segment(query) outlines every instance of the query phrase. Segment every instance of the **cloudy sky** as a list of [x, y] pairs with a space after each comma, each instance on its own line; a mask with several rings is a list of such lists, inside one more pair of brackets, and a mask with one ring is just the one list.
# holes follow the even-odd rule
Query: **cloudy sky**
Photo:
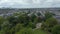
[[0, 0], [0, 8], [4, 7], [17, 8], [35, 8], [48, 7], [60, 7], [60, 0]]

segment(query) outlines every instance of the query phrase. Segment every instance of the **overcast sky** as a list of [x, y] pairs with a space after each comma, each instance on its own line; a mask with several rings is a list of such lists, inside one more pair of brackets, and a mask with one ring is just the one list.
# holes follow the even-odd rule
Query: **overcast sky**
[[0, 8], [3, 7], [9, 7], [12, 8], [10, 7], [15, 8], [35, 8], [48, 7], [60, 7], [60, 0], [0, 0]]

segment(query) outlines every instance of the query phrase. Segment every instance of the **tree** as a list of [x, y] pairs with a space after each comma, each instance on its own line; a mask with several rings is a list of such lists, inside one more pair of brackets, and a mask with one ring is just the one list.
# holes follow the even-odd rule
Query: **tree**
[[23, 28], [23, 24], [18, 23], [15, 27], [15, 32], [17, 32]]
[[47, 19], [53, 16], [54, 15], [49, 12], [46, 12], [45, 15], [46, 20]]
[[7, 19], [11, 25], [12, 23], [13, 27], [15, 25], [18, 23], [19, 23], [19, 19], [17, 17], [11, 16], [7, 18]]
[[57, 25], [52, 28], [52, 33], [55, 34], [60, 34], [60, 25]]
[[36, 17], [37, 16], [33, 13], [31, 16], [31, 21], [34, 22], [34, 20]]
[[32, 28], [32, 29], [36, 27], [36, 23], [29, 22], [27, 26], [28, 28]]
[[1, 25], [5, 22], [5, 19], [4, 18], [0, 16], [0, 31], [2, 29]]
[[4, 18], [0, 16], [0, 25], [4, 23], [5, 19]]
[[52, 27], [58, 23], [56, 19], [52, 17], [52, 18], [47, 19], [46, 22], [45, 22], [48, 27]]
[[52, 18], [47, 19], [42, 25], [42, 29], [46, 30], [51, 32], [51, 28], [55, 26], [55, 25], [59, 23], [57, 21], [56, 19], [52, 17]]
[[41, 16], [41, 13], [39, 12], [36, 14], [39, 16]]
[[23, 15], [18, 16], [20, 23], [24, 24], [24, 26], [27, 26], [30, 20], [30, 18], [27, 14], [26, 12], [25, 14], [21, 14]]

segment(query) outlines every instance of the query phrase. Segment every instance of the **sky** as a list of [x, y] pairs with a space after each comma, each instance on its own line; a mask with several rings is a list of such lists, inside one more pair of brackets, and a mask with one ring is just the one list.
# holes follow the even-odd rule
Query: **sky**
[[60, 7], [60, 0], [0, 0], [0, 8], [4, 7], [17, 8], [38, 8], [51, 7]]

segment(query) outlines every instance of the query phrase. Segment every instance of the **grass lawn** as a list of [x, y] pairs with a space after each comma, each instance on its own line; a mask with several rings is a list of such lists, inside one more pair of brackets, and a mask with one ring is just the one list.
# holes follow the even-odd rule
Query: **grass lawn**
[[34, 31], [35, 33], [33, 34], [51, 34], [42, 30], [38, 30], [40, 29]]

